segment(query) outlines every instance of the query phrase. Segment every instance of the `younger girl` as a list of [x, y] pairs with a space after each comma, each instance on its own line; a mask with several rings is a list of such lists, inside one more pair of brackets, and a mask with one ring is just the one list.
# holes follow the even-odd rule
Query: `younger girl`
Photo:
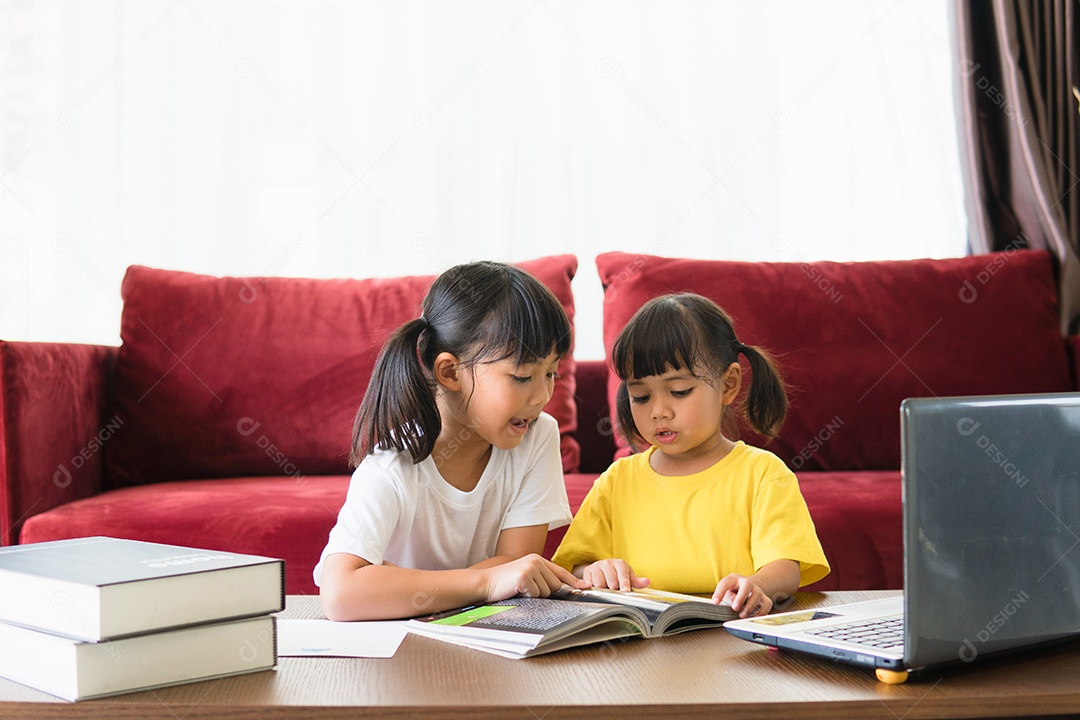
[[782, 381], [766, 351], [739, 343], [728, 315], [712, 301], [693, 293], [657, 297], [644, 305], [621, 332], [613, 345], [612, 364], [621, 381], [617, 403], [617, 428], [636, 449], [648, 445], [647, 451], [616, 461], [593, 485], [553, 559], [595, 586], [626, 590], [649, 585], [657, 589], [696, 594], [712, 594], [712, 602], [727, 601], [742, 617], [764, 614], [804, 585], [824, 577], [830, 571], [794, 474], [772, 453], [734, 441], [723, 431], [735, 421], [733, 409], [743, 383], [739, 354], [748, 359], [752, 376], [744, 413], [751, 426], [767, 436], [775, 436], [786, 415], [787, 401]]
[[570, 325], [562, 307], [549, 290], [528, 273], [501, 263], [478, 262], [452, 267], [437, 278], [422, 303], [422, 315], [397, 329], [382, 348], [354, 425], [351, 460], [356, 466], [346, 499], [314, 573], [325, 614], [332, 620], [364, 620], [406, 617], [515, 596], [544, 597], [565, 584], [583, 588], [586, 584], [540, 556], [549, 528], [563, 526], [571, 519], [562, 476], [557, 421], [540, 411], [551, 397], [559, 363], [570, 347]]

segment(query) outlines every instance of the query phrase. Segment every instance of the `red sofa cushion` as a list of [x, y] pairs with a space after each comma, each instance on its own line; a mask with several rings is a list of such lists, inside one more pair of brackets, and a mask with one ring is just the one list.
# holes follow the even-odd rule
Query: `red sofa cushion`
[[[280, 557], [285, 560], [287, 594], [316, 594], [312, 573], [347, 493], [349, 475], [283, 480], [280, 476], [157, 483], [120, 489], [65, 504], [50, 511], [27, 518], [19, 540], [23, 543], [101, 535], [209, 549]], [[282, 492], [282, 483], [288, 483], [288, 492]]]
[[807, 591], [885, 589], [903, 589], [903, 532], [900, 470], [888, 471], [810, 472], [798, 474], [800, 490], [806, 502], [831, 570], [825, 578], [802, 589]]
[[[795, 470], [879, 470], [899, 468], [899, 404], [905, 397], [1070, 391], [1072, 386], [1056, 310], [1056, 292], [1050, 254], [1024, 250], [952, 259], [865, 262], [761, 263], [693, 260], [615, 253], [601, 254], [596, 261], [605, 290], [604, 339], [608, 353], [619, 330], [648, 299], [669, 292], [693, 291], [711, 298], [731, 314], [741, 342], [765, 346], [777, 356], [791, 389], [789, 415], [779, 437], [767, 446]], [[618, 378], [609, 372], [608, 393], [613, 407]], [[763, 446], [766, 440], [748, 431], [742, 436], [750, 443]], [[620, 437], [621, 454], [628, 452]]]
[[[219, 277], [132, 266], [122, 284], [123, 306], [111, 421], [121, 426], [105, 447], [106, 485], [113, 488], [181, 479], [272, 475], [301, 477], [345, 473], [353, 420], [381, 345], [393, 329], [419, 314], [420, 302], [434, 276], [363, 280]], [[571, 434], [577, 428], [573, 350], [560, 366], [561, 378], [546, 409], [560, 424], [564, 470], [575, 471], [580, 449]], [[571, 283], [578, 264], [574, 255], [563, 255], [517, 263], [551, 288], [573, 322], [574, 310]]]

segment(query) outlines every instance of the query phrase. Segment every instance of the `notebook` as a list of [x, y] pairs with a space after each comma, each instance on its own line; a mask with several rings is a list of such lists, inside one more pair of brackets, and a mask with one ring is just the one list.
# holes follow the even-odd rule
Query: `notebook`
[[865, 666], [902, 671], [976, 660], [991, 654], [1080, 637], [1080, 393], [907, 399], [901, 403], [901, 466], [903, 499], [904, 593], [893, 598], [783, 613], [727, 622], [724, 627], [733, 635], [769, 646], [803, 651]]

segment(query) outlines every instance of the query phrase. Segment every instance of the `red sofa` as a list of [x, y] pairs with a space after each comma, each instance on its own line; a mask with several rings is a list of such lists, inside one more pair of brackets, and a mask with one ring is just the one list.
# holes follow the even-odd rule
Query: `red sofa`
[[[224, 278], [132, 266], [124, 280], [120, 347], [0, 341], [0, 540], [7, 544], [100, 534], [285, 557], [288, 593], [314, 593], [310, 574], [345, 495], [348, 478], [346, 460], [352, 419], [381, 342], [394, 327], [415, 315], [431, 277], [358, 280]], [[735, 263], [607, 253], [595, 260], [605, 289], [604, 336], [607, 346], [637, 306], [660, 292], [692, 290], [711, 296], [731, 313], [743, 342], [768, 346], [779, 358], [792, 388], [790, 414], [780, 437], [767, 446], [795, 468], [833, 571], [815, 589], [869, 589], [902, 587], [898, 405], [905, 396], [1076, 390], [1078, 337], [1063, 338], [1058, 328], [1052, 262], [1046, 252], [1016, 251], [961, 259], [860, 263]], [[628, 452], [613, 436], [607, 404], [616, 386], [603, 361], [574, 362], [571, 356], [561, 367], [562, 380], [547, 410], [560, 422], [565, 480], [573, 509], [616, 454]], [[577, 258], [565, 255], [520, 263], [550, 287], [574, 318], [570, 281], [577, 271]], [[562, 530], [551, 532], [546, 552], [553, 552]]]

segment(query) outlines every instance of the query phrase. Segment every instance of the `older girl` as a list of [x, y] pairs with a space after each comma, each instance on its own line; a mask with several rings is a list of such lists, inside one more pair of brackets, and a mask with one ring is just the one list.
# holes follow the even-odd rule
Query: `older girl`
[[335, 620], [399, 618], [516, 596], [545, 597], [565, 584], [583, 588], [586, 584], [540, 556], [549, 528], [563, 526], [571, 519], [563, 481], [556, 420], [541, 411], [552, 395], [559, 362], [570, 347], [570, 324], [556, 297], [534, 277], [510, 265], [478, 261], [451, 268], [437, 278], [423, 301], [421, 317], [400, 326], [383, 347], [354, 424], [352, 460], [357, 466], [345, 501], [314, 574], [326, 616]]

